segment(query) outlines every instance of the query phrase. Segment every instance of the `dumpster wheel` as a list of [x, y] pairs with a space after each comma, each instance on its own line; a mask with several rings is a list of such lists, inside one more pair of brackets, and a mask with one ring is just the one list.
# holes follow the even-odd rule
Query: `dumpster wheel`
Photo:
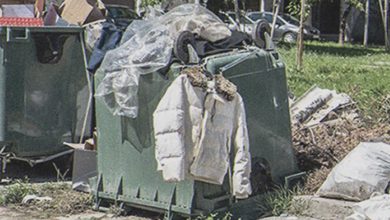
[[252, 38], [256, 46], [260, 47], [258, 48], [266, 49], [266, 40], [265, 33], [266, 33], [270, 34], [271, 30], [271, 28], [268, 22], [264, 19], [260, 19], [257, 23], [255, 28], [253, 30], [252, 34]]
[[189, 63], [190, 56], [189, 54], [188, 45], [194, 46], [195, 39], [194, 35], [190, 32], [188, 31], [184, 31], [180, 33], [176, 41], [175, 42], [173, 50], [175, 56], [184, 63], [187, 64]]

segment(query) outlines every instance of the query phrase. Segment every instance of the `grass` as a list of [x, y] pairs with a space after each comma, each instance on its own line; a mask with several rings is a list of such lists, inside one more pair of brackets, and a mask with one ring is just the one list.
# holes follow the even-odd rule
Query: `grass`
[[3, 205], [14, 204], [21, 203], [24, 197], [27, 195], [36, 193], [36, 190], [29, 184], [28, 183], [28, 179], [23, 179], [25, 180], [16, 180], [13, 184], [6, 187], [3, 191], [0, 196], [0, 204]]
[[[49, 182], [41, 184], [32, 184], [28, 182], [28, 179], [23, 180], [16, 180], [11, 184], [0, 190], [0, 205], [6, 206], [18, 210], [22, 210], [34, 217], [42, 217], [46, 218], [54, 216], [69, 214], [77, 214], [89, 210], [92, 206], [93, 200], [91, 195], [74, 191], [69, 184], [63, 182], [53, 183]], [[33, 201], [26, 203], [22, 203], [23, 198], [27, 195], [36, 195], [42, 197], [49, 197], [53, 200]]]
[[390, 122], [390, 54], [385, 52], [383, 48], [367, 48], [357, 45], [346, 45], [342, 47], [335, 43], [329, 42], [305, 42], [304, 63], [304, 68], [299, 72], [295, 67], [295, 63], [296, 49], [295, 45], [279, 45], [278, 49], [286, 65], [287, 74], [289, 87], [293, 94], [298, 97], [315, 84], [322, 88], [332, 89], [350, 95], [362, 112], [365, 119], [374, 122]]
[[269, 216], [278, 216], [282, 214], [288, 213], [291, 211], [291, 207], [294, 207], [294, 212], [296, 208], [293, 202], [294, 196], [301, 195], [304, 190], [298, 185], [291, 189], [281, 186], [275, 186], [274, 190], [267, 192], [256, 201], [255, 202], [258, 210], [263, 213], [264, 217]]

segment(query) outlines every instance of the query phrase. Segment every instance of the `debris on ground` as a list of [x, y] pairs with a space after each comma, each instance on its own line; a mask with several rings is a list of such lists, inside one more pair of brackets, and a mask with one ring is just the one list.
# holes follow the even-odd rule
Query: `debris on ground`
[[6, 204], [9, 208], [16, 210], [23, 210], [23, 212], [28, 213], [33, 218], [46, 218], [63, 215], [69, 215], [82, 213], [91, 209], [93, 200], [91, 194], [82, 193], [72, 190], [71, 184], [66, 182], [52, 183], [41, 183], [33, 184], [23, 182], [25, 183], [16, 183], [16, 185], [5, 186], [1, 192], [2, 196], [9, 194], [8, 190], [13, 186], [13, 194], [18, 196], [18, 198], [22, 197], [25, 202], [21, 200], [13, 200]]
[[[351, 98], [347, 95], [343, 93], [339, 94], [335, 91], [330, 90], [326, 89], [322, 89], [316, 86], [313, 86], [298, 99], [291, 104], [290, 109], [292, 117], [292, 124], [299, 124], [304, 127], [311, 127], [319, 124], [325, 121], [331, 121], [338, 120], [340, 117], [334, 118], [328, 118], [332, 116], [331, 113], [337, 110], [344, 109], [349, 106], [354, 105]], [[359, 115], [355, 112], [346, 112], [351, 120], [355, 119]]]
[[[305, 185], [305, 190], [308, 193], [313, 193], [317, 191], [328, 175], [333, 167], [337, 164], [353, 149], [361, 142], [367, 141], [370, 142], [379, 142], [390, 143], [390, 124], [383, 124], [371, 125], [362, 120], [359, 114], [359, 111], [352, 100], [337, 106], [328, 104], [330, 92], [332, 97], [335, 97], [336, 92], [328, 90], [322, 90], [317, 87], [313, 87], [300, 98], [293, 102], [291, 115], [292, 119], [292, 135], [293, 145], [299, 168], [308, 173]], [[317, 96], [312, 95], [313, 91], [317, 94], [326, 94], [319, 97], [328, 97], [322, 99]], [[302, 101], [306, 103], [306, 105], [297, 103]], [[321, 120], [314, 116], [321, 115]], [[312, 101], [308, 101], [307, 97], [311, 97]], [[329, 111], [329, 106], [333, 106], [331, 111]], [[343, 97], [348, 97], [344, 94]], [[304, 107], [305, 105], [310, 107]]]
[[52, 199], [51, 197], [45, 196], [41, 197], [36, 195], [27, 195], [23, 198], [22, 203], [23, 204], [27, 204], [33, 202], [38, 202], [51, 201]]

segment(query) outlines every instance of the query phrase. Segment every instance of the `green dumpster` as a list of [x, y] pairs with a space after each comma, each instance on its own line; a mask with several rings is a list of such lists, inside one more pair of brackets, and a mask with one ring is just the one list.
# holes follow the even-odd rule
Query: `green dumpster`
[[38, 158], [42, 161], [46, 158], [61, 154], [63, 152], [69, 152], [70, 148], [64, 146], [63, 142], [78, 142], [90, 127], [86, 126], [85, 116], [90, 94], [88, 87], [82, 36], [83, 28], [69, 27], [0, 27], [0, 129], [1, 157], [7, 159], [29, 160]]
[[[169, 183], [164, 181], [160, 172], [156, 170], [155, 148], [153, 136], [152, 114], [167, 88], [180, 71], [178, 65], [172, 65], [167, 75], [156, 73], [142, 75], [139, 82], [139, 113], [136, 119], [112, 115], [101, 99], [96, 99], [96, 117], [98, 137], [98, 176], [93, 190], [96, 200], [96, 208], [104, 208], [113, 203], [120, 205], [177, 214], [185, 216], [204, 215], [216, 210], [226, 209], [234, 203], [226, 176], [223, 185], [217, 185], [191, 180], [175, 183]], [[207, 58], [206, 67], [212, 74], [220, 72], [237, 86], [245, 104], [247, 117], [252, 163], [252, 174], [256, 175], [256, 166], [266, 161], [270, 168], [271, 177], [274, 183], [283, 183], [286, 176], [292, 175], [298, 172], [295, 158], [292, 149], [290, 123], [285, 72], [285, 67], [275, 51], [268, 52], [254, 47], [254, 49], [238, 51], [216, 55]], [[95, 80], [97, 86], [102, 79], [104, 74], [96, 74]], [[255, 177], [251, 181], [253, 186], [257, 184]], [[261, 192], [255, 192], [254, 196]]]

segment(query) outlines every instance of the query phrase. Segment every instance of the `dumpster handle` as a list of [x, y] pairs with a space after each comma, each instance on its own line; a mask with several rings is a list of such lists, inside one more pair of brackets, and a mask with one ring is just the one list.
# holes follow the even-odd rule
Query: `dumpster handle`
[[[15, 29], [11, 28], [12, 27], [7, 27], [6, 32], [6, 42], [28, 42], [30, 39], [30, 29], [28, 28], [24, 28], [24, 35], [25, 36], [15, 36], [11, 33], [13, 33]], [[17, 29], [19, 30], [23, 30], [23, 29]]]

